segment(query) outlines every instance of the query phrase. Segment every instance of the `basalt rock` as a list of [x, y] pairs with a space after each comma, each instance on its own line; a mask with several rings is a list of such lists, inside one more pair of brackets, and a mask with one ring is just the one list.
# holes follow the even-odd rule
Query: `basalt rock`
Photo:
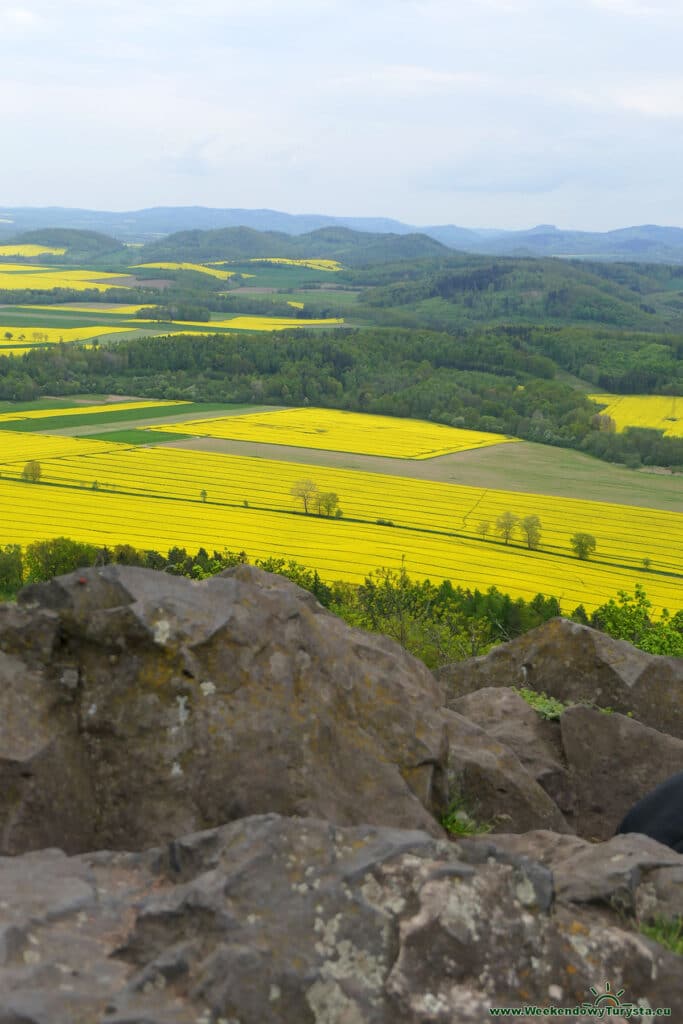
[[673, 737], [618, 713], [605, 714], [593, 708], [579, 705], [565, 709], [560, 719], [561, 738], [574, 797], [576, 830], [581, 836], [601, 841], [613, 836], [620, 821], [633, 804], [665, 779], [683, 770], [683, 740]]
[[424, 829], [442, 835], [435, 816], [446, 807], [447, 730], [441, 716], [443, 691], [427, 668], [389, 639], [349, 628], [288, 580], [243, 566], [202, 583], [131, 567], [109, 566], [76, 573], [22, 591], [19, 607], [0, 605], [0, 852], [13, 853], [55, 844], [69, 852], [107, 847], [140, 849], [179, 835], [257, 813], [313, 815], [344, 825], [365, 823]]
[[448, 727], [449, 745], [449, 791], [455, 800], [461, 795], [466, 810], [479, 824], [486, 824], [495, 832], [525, 831], [535, 829], [548, 829], [569, 833], [571, 829], [557, 805], [523, 764], [512, 749], [494, 736], [463, 716], [447, 709], [442, 712]]
[[594, 1000], [590, 988], [624, 990], [622, 1001], [650, 1007], [670, 1007], [675, 1021], [683, 1011], [679, 957], [629, 929], [634, 909], [651, 912], [677, 887], [680, 899], [683, 858], [643, 837], [625, 836], [597, 846], [553, 833], [488, 837], [449, 843], [421, 832], [368, 827], [341, 828], [322, 821], [270, 815], [248, 818], [137, 854], [104, 852], [71, 857], [52, 849], [0, 861], [0, 983], [2, 1024], [220, 1024], [478, 1024], [490, 1018], [489, 1007], [573, 1007]]
[[[351, 629], [286, 580], [243, 566], [202, 583], [114, 565], [73, 574], [24, 591], [19, 606], [0, 605], [0, 854], [0, 898], [0, 1024], [477, 1024], [490, 1018], [489, 1007], [576, 1007], [609, 985], [625, 1002], [683, 1013], [680, 958], [638, 932], [635, 922], [683, 914], [683, 856], [635, 833], [592, 844], [569, 831], [605, 839], [628, 804], [678, 766], [682, 742], [623, 716], [571, 706], [556, 724], [544, 722], [507, 686], [523, 682], [567, 701], [584, 700], [636, 712], [643, 721], [664, 717], [667, 684], [673, 709], [683, 675], [680, 661], [652, 657], [560, 620], [444, 675], [451, 699], [427, 669], [390, 640]], [[436, 819], [455, 793], [498, 833], [449, 841]]]
[[447, 688], [449, 707], [459, 698], [483, 687], [524, 687], [548, 694], [566, 703], [586, 702], [613, 709], [625, 715], [630, 713], [647, 725], [683, 739], [683, 659], [651, 655], [588, 627], [560, 618], [555, 618], [518, 638], [493, 649], [489, 654], [444, 668], [438, 675]]
[[[454, 710], [484, 730], [488, 735], [504, 745], [515, 754], [523, 767], [542, 788], [557, 806], [566, 821], [573, 826], [575, 813], [575, 792], [570, 780], [559, 722], [546, 720], [513, 689], [505, 687], [485, 687], [450, 703]], [[535, 827], [547, 827], [538, 823]]]

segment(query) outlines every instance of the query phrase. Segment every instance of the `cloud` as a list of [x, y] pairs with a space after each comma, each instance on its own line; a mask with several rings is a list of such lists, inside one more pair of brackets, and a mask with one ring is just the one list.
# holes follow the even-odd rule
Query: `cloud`
[[42, 16], [25, 6], [11, 6], [0, 10], [0, 32], [12, 34], [30, 33], [42, 30], [47, 26]]
[[660, 78], [637, 79], [612, 90], [611, 97], [614, 103], [623, 110], [653, 118], [676, 119], [683, 117], [683, 75]]
[[683, 15], [679, 0], [589, 0], [590, 6], [627, 17], [646, 18], [651, 17], [672, 16], [680, 19]]
[[407, 96], [416, 96], [441, 93], [446, 94], [485, 86], [489, 80], [487, 76], [478, 72], [445, 70], [423, 66], [396, 64], [362, 69], [352, 74], [333, 77], [328, 84], [333, 88], [341, 91], [352, 90], [361, 95], [370, 93], [396, 97]]

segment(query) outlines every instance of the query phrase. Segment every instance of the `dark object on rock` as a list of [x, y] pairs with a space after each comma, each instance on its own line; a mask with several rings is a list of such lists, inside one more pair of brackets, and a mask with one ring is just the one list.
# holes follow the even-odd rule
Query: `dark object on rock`
[[617, 829], [617, 833], [642, 833], [683, 854], [683, 772], [679, 772], [662, 783], [636, 803], [626, 815]]

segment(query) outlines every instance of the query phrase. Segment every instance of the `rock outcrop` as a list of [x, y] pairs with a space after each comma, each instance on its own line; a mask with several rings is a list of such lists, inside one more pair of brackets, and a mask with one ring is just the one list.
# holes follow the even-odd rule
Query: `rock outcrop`
[[590, 990], [609, 980], [614, 992], [624, 989], [623, 1002], [672, 1008], [674, 1021], [683, 1010], [680, 957], [629, 929], [627, 913], [662, 907], [674, 893], [676, 909], [682, 909], [683, 858], [645, 837], [622, 836], [600, 845], [546, 832], [472, 839], [453, 844], [420, 832], [368, 827], [340, 828], [323, 821], [270, 815], [248, 818], [141, 853], [102, 852], [69, 858], [54, 849], [0, 861], [0, 1023], [5, 1024], [220, 1024], [478, 1024], [490, 1018], [489, 1007], [537, 1005], [571, 1007], [594, 1001]]
[[556, 618], [506, 644], [494, 648], [489, 654], [447, 667], [438, 674], [447, 689], [449, 706], [460, 697], [484, 687], [525, 687], [544, 692], [566, 703], [588, 702], [613, 709], [625, 715], [631, 713], [646, 725], [683, 739], [683, 659], [651, 655], [593, 629], [562, 618]]
[[441, 832], [435, 818], [446, 806], [447, 731], [441, 716], [443, 693], [427, 668], [387, 638], [352, 630], [288, 580], [244, 566], [200, 583], [130, 567], [110, 566], [67, 576], [22, 591], [19, 607], [0, 606], [0, 816], [0, 854], [56, 844], [68, 852], [99, 848], [139, 848], [248, 815], [269, 812], [323, 817], [340, 824], [379, 824]]
[[597, 840], [605, 840], [614, 834], [618, 824], [634, 802], [663, 781], [683, 769], [683, 740], [666, 734], [620, 714], [605, 714], [593, 708], [577, 705], [566, 709], [561, 716], [560, 725], [563, 749], [568, 764], [575, 804], [574, 825], [580, 835]]
[[[440, 681], [391, 640], [348, 628], [289, 581], [243, 566], [201, 583], [131, 568], [111, 566], [76, 573], [24, 591], [18, 605], [0, 605], [0, 1024], [474, 1024], [490, 1019], [489, 1007], [573, 1007], [592, 1000], [607, 982], [635, 1006], [671, 1007], [673, 1020], [683, 1015], [680, 958], [639, 932], [637, 923], [683, 915], [683, 856], [643, 835], [611, 836], [624, 810], [664, 777], [683, 768], [683, 738], [658, 731], [653, 722], [680, 729], [681, 707], [663, 723], [683, 684], [682, 663], [653, 657], [561, 620], [442, 674]], [[556, 722], [543, 721], [510, 686], [533, 686], [568, 702], [583, 701], [636, 712], [636, 718], [571, 705]], [[449, 839], [438, 820], [453, 798], [494, 830], [486, 835]]]

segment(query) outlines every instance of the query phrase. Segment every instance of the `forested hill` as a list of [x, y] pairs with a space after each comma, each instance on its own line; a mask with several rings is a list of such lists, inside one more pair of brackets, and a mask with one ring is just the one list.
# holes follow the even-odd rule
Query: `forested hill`
[[160, 260], [196, 261], [225, 259], [236, 260], [247, 258], [313, 258], [334, 259], [348, 266], [356, 266], [449, 256], [447, 247], [425, 235], [417, 234], [385, 234], [357, 231], [340, 227], [329, 227], [296, 236], [280, 232], [262, 231], [244, 227], [233, 227], [216, 230], [178, 232], [158, 241], [147, 244], [140, 252], [141, 261]]
[[683, 330], [683, 267], [662, 265], [602, 263], [548, 259], [517, 259], [452, 254], [447, 261], [410, 267], [381, 267], [361, 275], [352, 271], [343, 277], [368, 284], [359, 299], [369, 318], [377, 322], [411, 327], [422, 326], [448, 330], [476, 323], [578, 324], [597, 325], [650, 332], [666, 333]]
[[[44, 228], [22, 233], [7, 240], [12, 243], [38, 245], [66, 250], [64, 256], [77, 260], [86, 260], [96, 258], [105, 257], [125, 251], [125, 246], [118, 240], [108, 235], [96, 231], [64, 228]], [[59, 262], [65, 262], [65, 258], [61, 258]]]

